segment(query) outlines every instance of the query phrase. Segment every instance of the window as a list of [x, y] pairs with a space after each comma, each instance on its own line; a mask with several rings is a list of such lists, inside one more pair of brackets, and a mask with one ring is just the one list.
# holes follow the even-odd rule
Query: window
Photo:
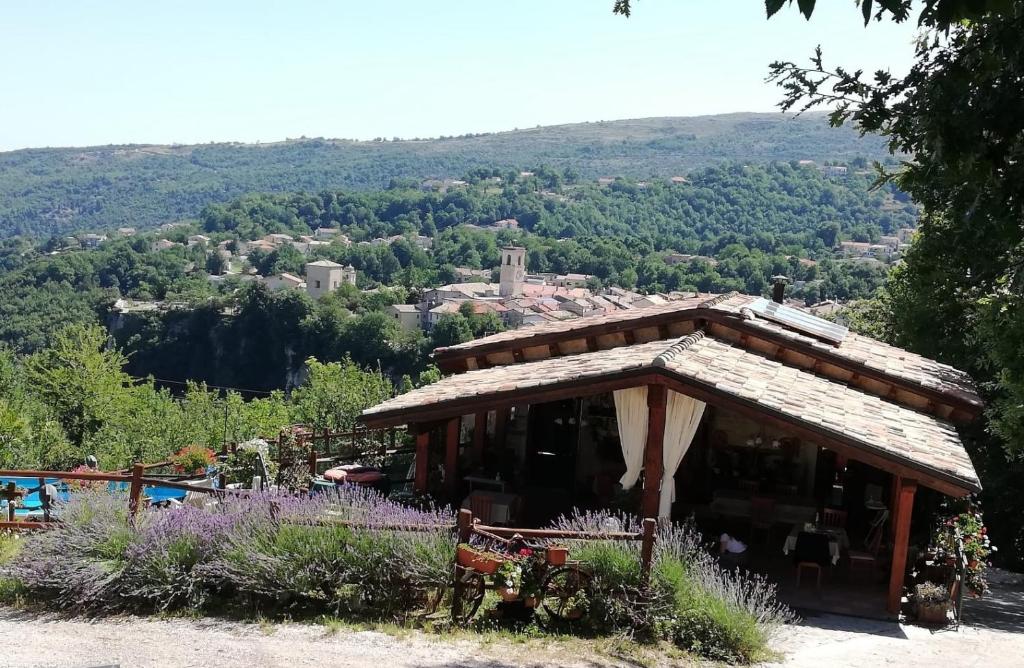
[[315, 283], [315, 288], [319, 289], [320, 287], [321, 289], [321, 282], [320, 280], [316, 280]]
[[507, 258], [506, 264], [510, 266], [511, 264], [511, 255], [508, 255]]
[[522, 264], [522, 256], [519, 256], [517, 259], [517, 264], [521, 266]]

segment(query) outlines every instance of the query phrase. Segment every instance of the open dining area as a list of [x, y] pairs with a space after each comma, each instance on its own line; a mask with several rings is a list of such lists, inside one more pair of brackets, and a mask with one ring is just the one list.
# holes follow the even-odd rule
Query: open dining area
[[448, 377], [365, 410], [361, 421], [371, 429], [405, 424], [415, 436], [414, 490], [470, 510], [482, 523], [538, 528], [575, 509], [612, 511], [676, 522], [692, 517], [724, 564], [763, 574], [779, 584], [781, 597], [799, 608], [896, 616], [900, 611], [911, 555], [911, 534], [929, 520], [926, 510], [942, 496], [962, 497], [981, 489], [953, 423], [971, 420], [982, 406], [966, 376], [956, 370], [763, 299], [730, 293], [512, 331], [435, 351], [435, 360]]

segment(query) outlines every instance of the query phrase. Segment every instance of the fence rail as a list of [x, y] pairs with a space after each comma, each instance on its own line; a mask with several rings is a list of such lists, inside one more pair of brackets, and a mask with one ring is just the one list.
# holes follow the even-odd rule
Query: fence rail
[[0, 529], [27, 530], [45, 529], [57, 523], [49, 519], [49, 499], [45, 492], [45, 481], [49, 479], [68, 480], [87, 482], [112, 482], [127, 483], [129, 487], [128, 505], [132, 516], [136, 515], [140, 507], [142, 491], [147, 486], [156, 486], [185, 491], [216, 495], [233, 494], [249, 494], [252, 490], [232, 490], [198, 486], [182, 482], [144, 476], [145, 470], [157, 466], [138, 463], [132, 467], [130, 474], [120, 473], [75, 471], [71, 472], [35, 470], [0, 470], [0, 477], [34, 479], [39, 480], [39, 485], [31, 490], [39, 490], [43, 505], [44, 521], [14, 521], [16, 507], [14, 503], [13, 482], [8, 484], [8, 512], [6, 521], [0, 522]]

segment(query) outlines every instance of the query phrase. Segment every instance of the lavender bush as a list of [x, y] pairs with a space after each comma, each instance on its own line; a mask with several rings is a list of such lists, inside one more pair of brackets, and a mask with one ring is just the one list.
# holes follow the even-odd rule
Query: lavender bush
[[[581, 544], [573, 553], [592, 566], [599, 591], [595, 608], [597, 622], [612, 630], [639, 631], [672, 641], [683, 648], [716, 660], [750, 662], [764, 656], [771, 635], [779, 626], [794, 619], [793, 613], [776, 599], [776, 587], [759, 575], [723, 570], [702, 543], [702, 536], [691, 523], [674, 524], [664, 521], [659, 527], [651, 578], [651, 591], [644, 593], [640, 585], [639, 542], [607, 541]], [[604, 512], [578, 512], [556, 522], [557, 529], [606, 532], [639, 530], [639, 521], [635, 517]]]
[[[454, 516], [439, 510], [410, 510], [359, 488], [345, 488], [337, 494], [312, 497], [266, 494], [230, 499], [209, 508], [182, 507], [141, 512], [134, 523], [128, 520], [124, 496], [95, 492], [77, 494], [63, 511], [61, 527], [28, 537], [22, 550], [0, 572], [19, 582], [35, 599], [49, 600], [68, 610], [86, 612], [189, 609], [208, 611], [233, 606], [269, 611], [352, 612], [375, 617], [399, 617], [418, 603], [417, 592], [446, 583], [455, 546], [451, 528], [415, 532], [384, 529], [396, 525], [454, 525]], [[369, 528], [352, 528], [335, 524], [335, 519], [364, 522]]]

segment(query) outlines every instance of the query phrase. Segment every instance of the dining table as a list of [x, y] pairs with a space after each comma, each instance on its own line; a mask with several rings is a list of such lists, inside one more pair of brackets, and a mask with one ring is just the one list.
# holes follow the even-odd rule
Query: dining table
[[829, 540], [829, 551], [832, 565], [838, 564], [842, 552], [849, 549], [850, 545], [848, 535], [844, 528], [809, 524], [796, 524], [786, 537], [782, 552], [787, 555], [795, 550], [798, 536], [802, 532], [815, 533], [827, 535]]

